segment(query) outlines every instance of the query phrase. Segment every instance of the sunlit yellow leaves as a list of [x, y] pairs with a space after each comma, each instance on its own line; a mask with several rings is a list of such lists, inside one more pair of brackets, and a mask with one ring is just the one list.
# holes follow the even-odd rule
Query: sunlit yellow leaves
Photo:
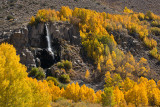
[[42, 81], [44, 82], [40, 81], [35, 80], [37, 79], [28, 78], [28, 83], [31, 88], [32, 100], [32, 106], [35, 107], [48, 107], [46, 106], [50, 105], [51, 100], [50, 89], [48, 85], [47, 81]]
[[133, 11], [129, 9], [126, 7], [125, 6], [124, 12], [127, 13], [133, 13]]
[[160, 62], [160, 53], [158, 53], [158, 51], [156, 47], [154, 48], [150, 51], [150, 53], [153, 57], [158, 59]]
[[106, 63], [106, 67], [107, 71], [111, 71], [115, 70], [114, 64], [113, 63], [111, 59], [108, 59]]
[[51, 81], [48, 82], [48, 83], [50, 91], [50, 93], [52, 96], [52, 101], [56, 100], [61, 97], [63, 93], [63, 88], [62, 91], [59, 87], [55, 86], [53, 82]]
[[87, 70], [86, 69], [85, 78], [88, 79], [90, 75], [90, 72]]
[[157, 83], [157, 86], [160, 90], [160, 79]]
[[60, 12], [60, 17], [62, 21], [66, 21], [67, 20], [71, 17], [72, 17], [72, 13], [73, 9], [72, 11], [68, 6], [62, 6]]
[[3, 44], [0, 45], [0, 81], [0, 106], [5, 107], [13, 106], [26, 107], [32, 105], [30, 104], [31, 100], [31, 90], [27, 83], [27, 79], [26, 81], [27, 76], [26, 67], [23, 65], [19, 63], [20, 59], [19, 56], [16, 55], [16, 51], [14, 47], [11, 45], [3, 43]]
[[128, 104], [130, 102], [131, 103], [137, 105], [135, 106], [144, 105], [142, 106], [148, 105], [148, 99], [146, 89], [145, 87], [142, 87], [138, 85], [134, 85], [134, 87], [126, 93], [125, 98]]
[[38, 11], [36, 16], [34, 18], [32, 15], [30, 22], [30, 24], [33, 24], [41, 22], [45, 22], [52, 21], [50, 22], [56, 21], [60, 20], [59, 19], [58, 15], [60, 14], [54, 10], [48, 9], [49, 10], [45, 9], [43, 9]]
[[116, 104], [118, 105], [123, 102], [124, 98], [124, 95], [122, 91], [118, 89], [120, 88], [116, 87], [115, 88], [113, 92], [115, 97], [114, 96]]
[[35, 23], [35, 17], [33, 15], [30, 20], [30, 23], [31, 25]]
[[100, 103], [101, 99], [101, 97], [102, 91], [98, 91], [96, 94], [93, 89], [86, 87], [85, 84], [80, 87], [78, 83], [74, 84], [73, 82], [71, 85], [69, 84], [64, 91], [63, 97], [65, 97], [65, 98], [73, 100], [77, 102], [78, 101], [86, 101], [92, 103]]
[[153, 39], [149, 39], [148, 37], [145, 37], [143, 40], [145, 44], [146, 45], [148, 45], [146, 46], [152, 49], [156, 47], [157, 46], [157, 42]]

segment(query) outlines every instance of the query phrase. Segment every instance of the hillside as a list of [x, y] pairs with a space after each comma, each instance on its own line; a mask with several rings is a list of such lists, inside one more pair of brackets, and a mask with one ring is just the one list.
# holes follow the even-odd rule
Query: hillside
[[[39, 9], [48, 8], [59, 10], [61, 6], [68, 6], [73, 9], [75, 7], [90, 9], [95, 10], [100, 12], [113, 13], [121, 13], [125, 6], [129, 7], [128, 8], [132, 9], [137, 12], [141, 12], [145, 13], [149, 10], [150, 10], [156, 14], [160, 14], [160, 11], [158, 7], [160, 6], [160, 1], [158, 0], [102, 0], [98, 1], [94, 0], [66, 0], [68, 1], [60, 0], [33, 0], [35, 1], [29, 0], [1, 0], [0, 3], [0, 23], [1, 23], [0, 27], [0, 31], [5, 30], [17, 28], [27, 24], [31, 16], [35, 15]], [[9, 22], [5, 19], [7, 19], [7, 16], [13, 16], [15, 19], [15, 21], [11, 21]]]
[[[151, 106], [160, 106], [160, 16], [154, 13], [158, 12], [153, 7], [152, 11], [146, 11], [141, 4], [136, 5], [139, 6], [134, 9], [134, 2], [82, 0], [64, 1], [58, 0], [52, 1], [38, 0], [34, 1], [16, 0], [3, 0], [1, 3], [1, 12], [0, 39], [0, 106], [5, 107], [14, 106], [45, 107], [77, 106], [93, 106], [97, 107], [102, 106], [120, 106], [124, 107]], [[147, 7], [149, 1], [145, 1]], [[154, 1], [149, 3], [154, 5]], [[128, 7], [124, 7], [125, 2]], [[131, 6], [133, 10], [129, 8]]]
[[[36, 14], [38, 10], [46, 8], [46, 9], [49, 8], [59, 10], [61, 6], [68, 6], [73, 9], [76, 7], [90, 9], [102, 12], [112, 13], [116, 12], [114, 10], [109, 8], [102, 4], [98, 4], [100, 3], [92, 0], [65, 0], [67, 1], [61, 0], [33, 0], [35, 1], [29, 0], [1, 0], [0, 3], [0, 23], [1, 23], [0, 27], [0, 31], [5, 30], [13, 29], [18, 28], [22, 26], [27, 24], [29, 21], [31, 16], [35, 15]], [[6, 20], [7, 18], [7, 16], [12, 16], [16, 19], [14, 21], [10, 21]]]
[[141, 12], [145, 13], [149, 10], [155, 13], [156, 14], [160, 15], [160, 8], [159, 10], [160, 5], [160, 1], [158, 0], [100, 0], [101, 2], [106, 4], [106, 5], [112, 9], [119, 11], [121, 11], [126, 6], [131, 9], [137, 12]]

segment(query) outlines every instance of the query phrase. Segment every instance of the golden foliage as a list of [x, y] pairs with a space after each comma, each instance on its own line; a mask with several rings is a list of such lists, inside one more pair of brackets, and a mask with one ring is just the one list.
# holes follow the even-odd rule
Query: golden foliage
[[150, 53], [152, 56], [160, 61], [160, 53], [159, 55], [158, 51], [156, 47], [154, 48], [150, 51]]
[[133, 11], [132, 10], [127, 8], [126, 6], [124, 9], [125, 14], [126, 13], [133, 13]]
[[143, 40], [146, 46], [152, 49], [156, 47], [157, 46], [157, 42], [153, 39], [149, 39], [148, 37], [145, 37]]
[[16, 51], [14, 47], [12, 45], [6, 44], [5, 43], [0, 45], [0, 106], [3, 107], [8, 107], [12, 106], [19, 107], [26, 107], [30, 106], [39, 107], [44, 107], [50, 104], [50, 95], [48, 94], [49, 92], [47, 87], [47, 83], [46, 81], [42, 82], [41, 81], [37, 82], [38, 81], [27, 77], [26, 67], [20, 63], [19, 64], [20, 59], [19, 56], [16, 55]]
[[[130, 74], [130, 78], [134, 73], [137, 76], [146, 76], [150, 69], [146, 59], [141, 58], [139, 62], [136, 62], [132, 54], [130, 53], [125, 54], [117, 48], [117, 44], [114, 38], [114, 36], [109, 34], [109, 33], [123, 30], [128, 32], [130, 35], [134, 36], [138, 35], [140, 39], [142, 39], [146, 46], [153, 50], [149, 51], [151, 55], [160, 60], [160, 56], [156, 47], [158, 43], [152, 38], [147, 37], [151, 32], [149, 32], [150, 25], [150, 21], [152, 21], [151, 25], [157, 27], [160, 17], [149, 11], [145, 16], [143, 13], [136, 13], [126, 7], [125, 7], [123, 15], [115, 14], [107, 14], [103, 12], [101, 13], [91, 10], [79, 8], [72, 10], [68, 7], [63, 6], [59, 12], [54, 10], [48, 9], [39, 10], [36, 16], [31, 18], [30, 24], [35, 24], [41, 22], [51, 22], [60, 20], [64, 21], [68, 21], [79, 26], [80, 34], [82, 40], [82, 44], [87, 52], [88, 57], [94, 60], [98, 70], [103, 72], [108, 71], [105, 75], [106, 88], [104, 92], [100, 91], [94, 92], [94, 90], [83, 85], [80, 87], [78, 83], [74, 84], [74, 83], [68, 85], [66, 89], [61, 89], [53, 84], [52, 82], [40, 81], [34, 80], [30, 78], [27, 78], [26, 69], [24, 66], [19, 63], [19, 57], [16, 56], [16, 51], [10, 45], [2, 44], [0, 47], [0, 61], [3, 63], [0, 63], [0, 101], [0, 105], [4, 106], [10, 106], [12, 102], [13, 106], [48, 106], [49, 103], [62, 97], [72, 100], [76, 102], [80, 101], [84, 101], [92, 103], [102, 103], [106, 105], [114, 105], [121, 106], [119, 105], [138, 106], [142, 106], [153, 105], [160, 106], [160, 95], [159, 82], [156, 84], [154, 80], [149, 80], [146, 78], [141, 77], [138, 82], [135, 82], [126, 76]], [[156, 35], [159, 30], [151, 28], [152, 33]], [[88, 77], [89, 73], [86, 71], [85, 77]], [[127, 78], [123, 81], [122, 81], [121, 77], [127, 77]], [[112, 74], [113, 71], [120, 74]], [[23, 89], [23, 92], [19, 91]]]
[[68, 6], [62, 6], [60, 12], [59, 16], [60, 14], [60, 20], [65, 21], [69, 20], [70, 17], [72, 17], [72, 13], [73, 9], [72, 11]]
[[90, 75], [90, 72], [87, 70], [86, 69], [85, 78], [88, 79]]

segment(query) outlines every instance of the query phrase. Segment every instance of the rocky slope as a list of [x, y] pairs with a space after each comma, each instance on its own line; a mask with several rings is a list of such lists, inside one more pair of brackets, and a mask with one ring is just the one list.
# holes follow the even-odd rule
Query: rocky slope
[[[157, 14], [160, 14], [160, 9], [159, 11], [160, 4], [160, 0], [1, 0], [0, 3], [0, 31], [4, 30], [8, 30], [12, 29], [19, 28], [22, 26], [27, 24], [31, 16], [35, 15], [39, 9], [49, 8], [59, 10], [61, 6], [68, 6], [73, 9], [74, 7], [85, 8], [95, 10], [100, 12], [113, 13], [117, 13], [122, 12], [125, 6], [126, 6], [131, 9], [132, 9], [137, 12], [144, 12], [144, 13], [149, 10], [150, 10]], [[7, 20], [7, 16], [11, 16], [15, 19], [13, 20]]]
[[[83, 8], [91, 9], [94, 10], [102, 12], [105, 11], [103, 12], [115, 13], [115, 11], [102, 4], [98, 1], [92, 0], [1, 0], [0, 3], [0, 31], [4, 30], [8, 30], [12, 29], [19, 28], [22, 26], [27, 24], [31, 17], [32, 16], [36, 14], [39, 9], [45, 9], [49, 8], [53, 9], [58, 10], [62, 7], [60, 6], [68, 6], [73, 9], [76, 7]], [[14, 17], [14, 20], [7, 20], [7, 16], [11, 16]]]
[[[45, 23], [41, 23], [37, 25], [33, 26], [28, 25], [28, 26], [11, 31], [7, 32], [3, 32], [3, 33], [0, 37], [2, 37], [0, 44], [4, 42], [7, 42], [11, 44], [16, 48], [17, 52], [20, 56], [20, 62], [25, 65], [26, 65], [28, 69], [27, 71], [30, 71], [32, 67], [40, 67], [44, 68], [47, 76], [51, 76], [58, 77], [60, 74], [56, 72], [58, 69], [56, 63], [61, 61], [62, 60], [68, 60], [72, 62], [72, 68], [70, 76], [73, 82], [79, 82], [81, 86], [82, 85], [85, 84], [90, 87], [94, 88], [95, 90], [102, 89], [103, 89], [103, 84], [105, 83], [101, 82], [100, 84], [96, 82], [94, 84], [93, 82], [97, 77], [94, 73], [92, 80], [88, 81], [84, 78], [85, 72], [86, 70], [93, 71], [95, 69], [93, 61], [87, 58], [86, 54], [81, 44], [81, 40], [78, 27], [73, 25], [66, 22], [55, 22], [53, 23], [49, 23], [48, 28], [49, 32], [51, 36], [51, 44], [53, 52], [54, 52], [54, 56], [48, 51], [47, 47], [47, 43], [46, 34], [47, 36], [46, 30]], [[92, 71], [91, 73], [92, 76]]]
[[160, 0], [100, 0], [101, 2], [105, 4], [112, 9], [114, 9], [118, 11], [122, 11], [124, 8], [126, 6], [134, 11], [138, 12], [142, 12], [145, 13], [149, 10], [155, 13], [156, 14], [160, 15], [160, 8], [159, 10], [160, 6]]

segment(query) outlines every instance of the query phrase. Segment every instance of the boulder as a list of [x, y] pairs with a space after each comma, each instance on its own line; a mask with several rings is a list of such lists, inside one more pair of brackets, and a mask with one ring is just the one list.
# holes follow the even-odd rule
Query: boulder
[[25, 50], [24, 48], [20, 54], [20, 62], [28, 67], [33, 66], [37, 67], [36, 66], [36, 65], [33, 53], [27, 48], [25, 48]]
[[26, 28], [22, 28], [24, 29], [18, 29], [13, 32], [10, 38], [9, 43], [13, 45], [16, 49], [18, 52], [18, 53], [22, 51], [23, 48], [27, 47], [28, 43], [28, 29]]

